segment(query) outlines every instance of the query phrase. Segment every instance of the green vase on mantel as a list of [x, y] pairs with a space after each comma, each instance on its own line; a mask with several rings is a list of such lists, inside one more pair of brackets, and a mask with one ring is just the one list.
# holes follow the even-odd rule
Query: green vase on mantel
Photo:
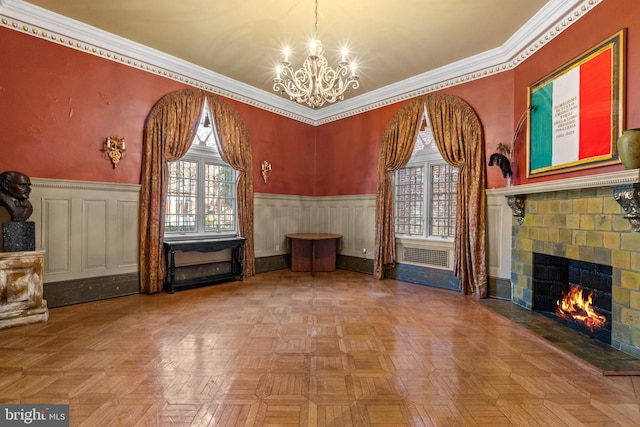
[[633, 129], [624, 130], [617, 142], [618, 156], [626, 170], [640, 168], [640, 128], [635, 128]]

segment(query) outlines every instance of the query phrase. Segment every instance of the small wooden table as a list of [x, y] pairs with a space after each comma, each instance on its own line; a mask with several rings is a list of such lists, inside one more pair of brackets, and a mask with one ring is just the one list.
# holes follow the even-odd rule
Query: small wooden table
[[336, 271], [336, 250], [337, 240], [343, 236], [339, 234], [323, 233], [294, 233], [285, 235], [291, 240], [291, 271], [310, 271], [313, 275], [316, 271], [327, 272]]

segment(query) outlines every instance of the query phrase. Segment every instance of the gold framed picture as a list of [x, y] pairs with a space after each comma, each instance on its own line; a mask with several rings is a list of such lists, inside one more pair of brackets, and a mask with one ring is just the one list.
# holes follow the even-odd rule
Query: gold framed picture
[[623, 128], [624, 86], [624, 66], [625, 30], [623, 29], [608, 38], [528, 87], [528, 103], [530, 110], [527, 135], [527, 178], [601, 166], [618, 162], [616, 141]]

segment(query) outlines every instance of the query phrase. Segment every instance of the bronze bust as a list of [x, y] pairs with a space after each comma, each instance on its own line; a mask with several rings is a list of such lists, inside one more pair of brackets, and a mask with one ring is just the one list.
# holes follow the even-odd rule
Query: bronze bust
[[21, 172], [13, 171], [7, 171], [0, 174], [0, 205], [5, 207], [9, 213], [12, 221], [26, 221], [33, 212], [33, 208], [28, 199], [31, 191], [31, 183], [29, 177]]

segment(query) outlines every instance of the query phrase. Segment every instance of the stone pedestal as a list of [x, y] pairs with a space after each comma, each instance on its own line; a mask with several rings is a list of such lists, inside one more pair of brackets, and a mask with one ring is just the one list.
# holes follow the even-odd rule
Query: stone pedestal
[[44, 321], [48, 320], [48, 310], [46, 300], [43, 300], [44, 250], [37, 251], [9, 252], [0, 253], [0, 329]]
[[3, 223], [3, 252], [10, 252], [35, 251], [35, 223], [32, 221], [12, 221]]

